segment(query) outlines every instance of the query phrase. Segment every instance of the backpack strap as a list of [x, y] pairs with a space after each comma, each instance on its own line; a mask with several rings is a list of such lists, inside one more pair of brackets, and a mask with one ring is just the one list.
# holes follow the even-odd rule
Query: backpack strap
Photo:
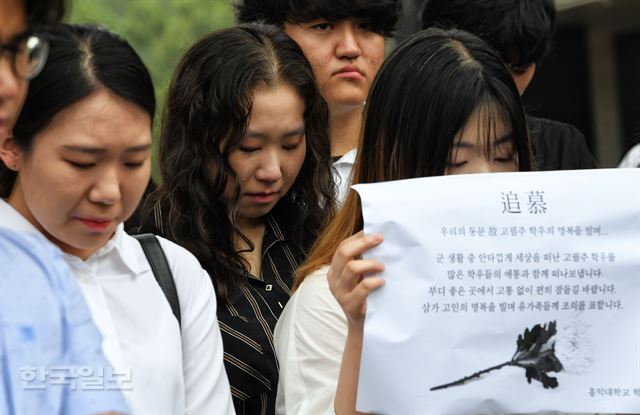
[[155, 278], [162, 290], [169, 303], [173, 313], [181, 327], [181, 316], [179, 300], [173, 277], [164, 252], [158, 240], [153, 234], [147, 233], [148, 234], [133, 235], [140, 243], [147, 259], [150, 265]]

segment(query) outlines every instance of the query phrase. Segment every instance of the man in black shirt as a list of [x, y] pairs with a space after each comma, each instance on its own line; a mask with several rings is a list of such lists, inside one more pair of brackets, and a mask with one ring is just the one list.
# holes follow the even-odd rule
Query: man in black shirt
[[[481, 38], [491, 45], [502, 57], [509, 68], [521, 96], [533, 78], [537, 66], [549, 49], [551, 39], [555, 30], [556, 12], [553, 0], [500, 0], [484, 1], [462, 0], [426, 0], [421, 17], [423, 27], [455, 28], [467, 31]], [[537, 117], [527, 116], [527, 120], [537, 164], [538, 170], [561, 170], [595, 168], [594, 160], [587, 147], [582, 133], [574, 126]]]

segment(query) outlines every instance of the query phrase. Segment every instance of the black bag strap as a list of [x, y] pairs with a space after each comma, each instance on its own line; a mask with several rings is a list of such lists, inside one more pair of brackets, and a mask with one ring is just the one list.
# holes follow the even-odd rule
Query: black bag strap
[[158, 240], [153, 234], [147, 233], [148, 234], [133, 235], [140, 243], [154, 275], [156, 280], [161, 288], [170, 305], [171, 309], [181, 327], [181, 315], [179, 301], [173, 277], [164, 252]]

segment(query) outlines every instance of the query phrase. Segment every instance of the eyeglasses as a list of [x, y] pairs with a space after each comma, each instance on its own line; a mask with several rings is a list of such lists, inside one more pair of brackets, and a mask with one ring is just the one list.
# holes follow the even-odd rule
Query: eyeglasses
[[43, 68], [47, 58], [49, 49], [49, 45], [46, 40], [36, 35], [30, 34], [26, 34], [8, 43], [0, 43], [0, 59], [6, 51], [10, 54], [13, 71], [17, 76], [27, 80], [33, 79]]

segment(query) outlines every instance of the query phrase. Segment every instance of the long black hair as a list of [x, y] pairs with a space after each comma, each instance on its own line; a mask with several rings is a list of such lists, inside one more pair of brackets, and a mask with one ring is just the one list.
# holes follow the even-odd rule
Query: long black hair
[[[241, 239], [253, 249], [253, 244], [239, 231], [237, 224], [237, 206], [240, 182], [228, 163], [228, 155], [238, 147], [248, 123], [255, 88], [261, 85], [273, 87], [283, 82], [293, 87], [305, 103], [304, 118], [307, 151], [302, 167], [292, 187], [271, 211], [290, 241], [304, 254], [334, 210], [334, 197], [328, 133], [328, 109], [315, 84], [312, 70], [298, 45], [275, 26], [253, 24], [223, 30], [210, 34], [199, 41], [188, 50], [177, 67], [167, 97], [160, 137], [159, 160], [163, 183], [147, 200], [143, 211], [144, 231], [152, 230], [183, 246], [195, 255], [213, 279], [219, 301], [225, 303], [235, 296], [244, 280], [237, 275], [247, 271], [247, 265], [236, 248], [235, 240]], [[235, 196], [230, 202], [223, 196], [228, 182], [235, 183]]]
[[[99, 89], [104, 88], [141, 108], [153, 119], [156, 105], [154, 90], [150, 75], [142, 60], [129, 44], [117, 34], [95, 25], [59, 25], [42, 34], [49, 40], [50, 48], [48, 59], [40, 74], [31, 81], [26, 99], [19, 117], [13, 129], [13, 139], [17, 146], [27, 154], [30, 150], [36, 135], [47, 127], [56, 114]], [[17, 174], [0, 162], [0, 197], [7, 198], [12, 191]]]

